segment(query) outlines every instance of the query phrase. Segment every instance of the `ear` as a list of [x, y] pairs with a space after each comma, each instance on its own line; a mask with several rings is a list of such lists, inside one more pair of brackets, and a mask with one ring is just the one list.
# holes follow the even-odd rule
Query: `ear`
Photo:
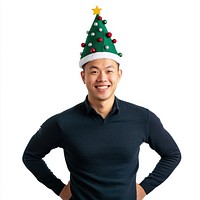
[[118, 74], [118, 83], [121, 79], [122, 75], [122, 71], [123, 70], [119, 69]]
[[85, 71], [83, 71], [85, 70], [81, 71], [80, 75], [81, 73], [81, 76], [82, 80], [85, 85]]

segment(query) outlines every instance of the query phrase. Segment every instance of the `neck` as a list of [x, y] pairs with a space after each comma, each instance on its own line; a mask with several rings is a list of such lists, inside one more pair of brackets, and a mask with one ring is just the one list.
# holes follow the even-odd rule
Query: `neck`
[[88, 95], [88, 99], [90, 104], [93, 109], [105, 119], [106, 117], [112, 109], [114, 102], [114, 95], [113, 97], [106, 100], [92, 100]]

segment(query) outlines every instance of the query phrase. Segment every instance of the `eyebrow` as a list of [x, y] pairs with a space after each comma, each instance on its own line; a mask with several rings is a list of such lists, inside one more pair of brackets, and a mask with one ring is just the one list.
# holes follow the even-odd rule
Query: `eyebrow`
[[97, 69], [99, 68], [95, 66], [91, 66], [90, 65], [89, 70], [93, 69]]
[[[89, 70], [94, 69], [100, 69], [96, 66], [91, 66], [90, 65]], [[110, 68], [114, 68], [114, 66], [112, 65], [108, 65], [110, 66], [105, 67], [106, 69]]]

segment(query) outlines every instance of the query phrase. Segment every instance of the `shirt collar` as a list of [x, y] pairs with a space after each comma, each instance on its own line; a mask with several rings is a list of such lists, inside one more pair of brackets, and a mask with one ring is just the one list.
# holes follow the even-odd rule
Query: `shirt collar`
[[[84, 102], [83, 103], [84, 109], [87, 115], [88, 115], [93, 112], [95, 112], [93, 108], [91, 106], [88, 100], [88, 96], [86, 96], [86, 98]], [[115, 96], [113, 107], [110, 113], [111, 114], [118, 114], [120, 109], [119, 108], [119, 99], [116, 97]]]

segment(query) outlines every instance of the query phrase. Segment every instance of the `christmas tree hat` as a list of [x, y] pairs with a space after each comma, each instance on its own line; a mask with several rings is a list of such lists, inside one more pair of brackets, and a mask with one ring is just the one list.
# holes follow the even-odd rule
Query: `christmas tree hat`
[[80, 45], [83, 47], [83, 52], [81, 52], [81, 57], [79, 63], [80, 68], [88, 62], [93, 60], [105, 58], [114, 60], [118, 63], [120, 64], [120, 62], [122, 55], [121, 53], [118, 53], [114, 44], [118, 41], [115, 39], [111, 39], [112, 35], [112, 33], [108, 31], [105, 25], [107, 22], [106, 20], [102, 20], [102, 18], [100, 15], [100, 11], [101, 9], [96, 6], [96, 8], [91, 10], [95, 12], [92, 14], [96, 14], [96, 16], [89, 31], [87, 31], [87, 37], [85, 42]]

